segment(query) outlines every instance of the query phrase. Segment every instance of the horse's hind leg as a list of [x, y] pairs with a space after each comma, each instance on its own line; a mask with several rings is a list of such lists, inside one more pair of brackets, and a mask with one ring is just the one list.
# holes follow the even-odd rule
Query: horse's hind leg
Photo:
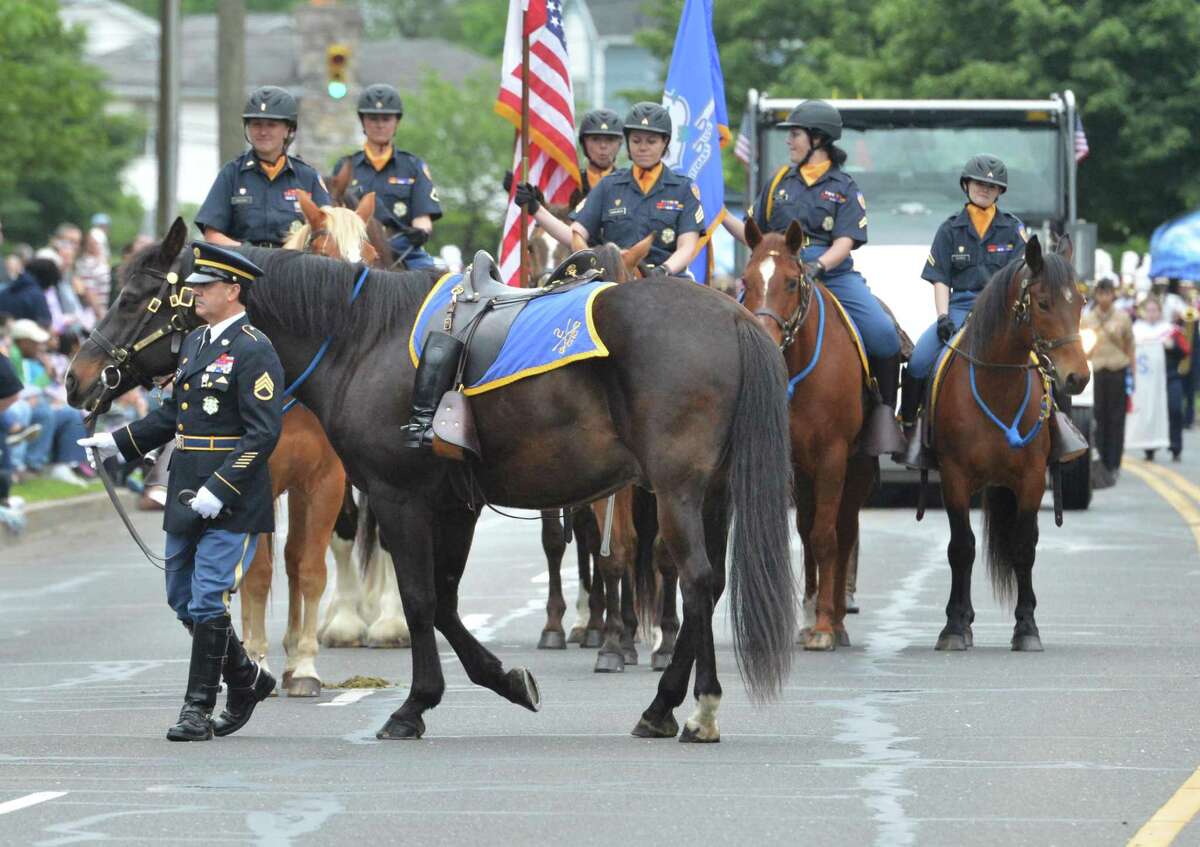
[[393, 557], [381, 544], [375, 547], [368, 563], [368, 585], [375, 589], [374, 603], [378, 609], [378, 615], [369, 625], [367, 635], [367, 646], [374, 648], [404, 648], [410, 645], [410, 634], [397, 580]]
[[562, 589], [561, 574], [561, 566], [566, 546], [563, 527], [557, 510], [542, 510], [541, 515], [541, 537], [543, 550], [546, 557], [549, 577], [548, 585], [547, 618], [538, 645], [538, 649], [565, 649], [566, 641], [562, 622], [566, 607]]
[[651, 656], [651, 668], [655, 671], [663, 671], [670, 663], [678, 641], [680, 622], [678, 611], [678, 573], [664, 542], [655, 538], [652, 555], [661, 580], [659, 625], [661, 632], [661, 640]]
[[1010, 538], [1017, 587], [1016, 620], [1012, 641], [1013, 651], [1040, 652], [1043, 648], [1035, 618], [1036, 598], [1033, 588], [1032, 575], [1039, 535], [1037, 520], [1043, 484], [1040, 473], [1036, 478], [1036, 492], [1032, 484], [1027, 485], [1028, 491], [1023, 491], [1018, 501], [1015, 526]]
[[935, 650], [963, 651], [973, 646], [973, 611], [970, 598], [971, 574], [976, 553], [976, 540], [970, 524], [970, 488], [963, 474], [954, 466], [944, 462], [941, 471], [942, 493], [951, 533], [947, 551], [952, 574], [950, 595], [946, 608], [947, 623], [938, 637]]
[[850, 459], [838, 517], [838, 548], [834, 590], [835, 596], [834, 634], [839, 647], [849, 647], [851, 642], [845, 627], [846, 601], [850, 587], [848, 583], [851, 567], [855, 564], [860, 527], [860, 512], [868, 497], [873, 486], [877, 472], [877, 460], [864, 457]]
[[590, 508], [580, 508], [573, 510], [571, 518], [575, 533], [578, 573], [578, 581], [576, 607], [576, 621], [568, 637], [568, 643], [584, 644], [590, 616], [590, 594], [593, 577], [591, 570], [592, 560], [591, 551], [594, 539], [598, 534], [593, 513]]
[[[597, 559], [597, 572], [604, 582], [605, 612], [604, 639], [599, 651], [594, 669], [598, 673], [623, 672], [625, 663], [624, 642], [627, 634], [623, 616], [621, 584], [628, 571], [632, 550], [632, 528], [627, 508], [628, 491], [622, 491], [612, 500], [613, 515], [609, 554], [603, 556], [603, 549]], [[599, 525], [604, 526], [610, 501], [602, 500], [592, 504]]]
[[272, 579], [272, 550], [273, 534], [268, 533], [260, 535], [254, 556], [240, 586], [241, 598], [242, 631], [244, 646], [248, 654], [266, 670], [266, 655], [269, 646], [265, 622], [267, 600]]
[[806, 644], [811, 637], [816, 625], [816, 607], [818, 587], [817, 574], [817, 560], [811, 544], [811, 534], [815, 510], [815, 502], [812, 481], [800, 468], [795, 468], [794, 498], [795, 504], [795, 523], [802, 547], [805, 583], [802, 605], [801, 627], [798, 636], [799, 643]]
[[357, 522], [358, 509], [353, 500], [352, 490], [347, 486], [343, 498], [343, 503], [336, 520], [329, 547], [335, 559], [336, 579], [333, 595], [327, 609], [325, 619], [318, 631], [319, 644], [328, 647], [361, 647], [366, 641], [367, 625], [359, 613], [363, 590], [362, 581], [352, 555]]

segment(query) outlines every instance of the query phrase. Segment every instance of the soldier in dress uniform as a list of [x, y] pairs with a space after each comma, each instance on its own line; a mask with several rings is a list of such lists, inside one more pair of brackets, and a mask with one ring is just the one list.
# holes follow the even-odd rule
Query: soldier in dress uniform
[[611, 242], [623, 249], [631, 248], [650, 234], [654, 237], [647, 259], [655, 274], [675, 276], [685, 274], [693, 258], [704, 223], [699, 189], [687, 176], [673, 172], [662, 161], [670, 142], [672, 125], [669, 113], [659, 104], [643, 101], [632, 108], [622, 127], [632, 165], [606, 176], [571, 213], [573, 223], [570, 227], [558, 220], [543, 207], [540, 190], [526, 182], [519, 185], [514, 195], [515, 202], [534, 215], [539, 225], [561, 242], [570, 245], [573, 231], [591, 245]]
[[[195, 291], [195, 310], [208, 325], [191, 332], [182, 344], [172, 396], [146, 417], [115, 431], [79, 440], [93, 452], [95, 462], [118, 454], [128, 461], [173, 440], [176, 448], [170, 467], [165, 517], [167, 601], [193, 638], [187, 690], [179, 721], [166, 732], [171, 741], [197, 741], [234, 733], [247, 722], [256, 704], [272, 692], [276, 681], [248, 657], [232, 626], [228, 601], [253, 557], [259, 533], [274, 531], [273, 502], [268, 460], [281, 432], [283, 370], [271, 341], [246, 321], [245, 291], [263, 271], [237, 253], [201, 241], [193, 244], [194, 271], [184, 282]], [[211, 718], [222, 673], [228, 688], [226, 709], [214, 722]]]
[[243, 114], [244, 131], [252, 149], [223, 165], [194, 221], [210, 243], [233, 246], [245, 242], [264, 247], [280, 247], [294, 222], [305, 222], [298, 194], [307, 191], [318, 206], [331, 205], [331, 200], [321, 175], [298, 156], [286, 153], [298, 129], [298, 109], [295, 97], [278, 86], [264, 86], [254, 90], [247, 100]]
[[336, 174], [348, 160], [352, 169], [352, 179], [347, 193], [359, 197], [373, 191], [376, 195], [375, 216], [383, 226], [396, 256], [403, 256], [407, 269], [435, 268], [433, 258], [422, 248], [432, 234], [433, 224], [443, 214], [428, 164], [414, 154], [394, 148], [393, 139], [403, 114], [403, 105], [398, 91], [391, 85], [376, 83], [365, 88], [357, 103], [358, 118], [366, 138], [363, 149], [339, 161], [333, 170]]

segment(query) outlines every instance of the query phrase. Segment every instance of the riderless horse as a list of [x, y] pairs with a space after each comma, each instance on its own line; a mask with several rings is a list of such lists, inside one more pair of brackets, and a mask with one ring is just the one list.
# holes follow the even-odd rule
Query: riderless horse
[[[635, 482], [656, 492], [660, 534], [681, 575], [684, 619], [673, 659], [633, 732], [644, 737], [673, 737], [680, 732], [672, 712], [684, 701], [694, 663], [696, 708], [681, 734], [681, 741], [717, 741], [720, 689], [711, 617], [726, 582], [726, 546], [732, 527], [729, 606], [735, 653], [750, 695], [757, 699], [778, 695], [790, 666], [796, 601], [789, 554], [787, 512], [792, 487], [787, 465], [777, 460], [788, 450], [785, 373], [776, 346], [745, 310], [727, 297], [690, 283], [664, 279], [612, 286], [595, 298], [591, 318], [609, 355], [570, 364], [471, 398], [482, 460], [460, 464], [400, 445], [415, 370], [408, 356], [409, 336], [421, 306], [437, 280], [434, 273], [372, 271], [318, 256], [246, 247], [237, 248], [266, 271], [247, 296], [250, 318], [275, 344], [289, 382], [309, 371], [293, 395], [316, 414], [354, 482], [367, 490], [385, 541], [407, 552], [395, 565], [412, 639], [412, 683], [407, 697], [376, 735], [383, 739], [415, 739], [425, 734], [424, 713], [441, 702], [445, 686], [434, 628], [446, 638], [473, 681], [530, 710], [539, 710], [542, 698], [532, 674], [522, 667], [509, 670], [466, 629], [458, 614], [458, 591], [482, 500], [509, 507], [539, 509], [587, 503]], [[146, 368], [148, 357], [158, 357], [160, 373], [172, 367], [169, 338], [198, 324], [194, 311], [181, 304], [151, 312], [150, 301], [168, 302], [178, 279], [167, 275], [187, 232], [178, 219], [162, 245], [145, 249], [132, 260], [123, 297], [101, 322], [101, 330], [128, 352], [150, 331], [164, 334], [115, 362], [90, 342], [73, 365], [68, 391], [73, 405], [88, 406], [105, 391], [98, 377], [102, 366]], [[488, 299], [509, 293], [491, 279], [487, 257], [480, 256], [462, 283]]]

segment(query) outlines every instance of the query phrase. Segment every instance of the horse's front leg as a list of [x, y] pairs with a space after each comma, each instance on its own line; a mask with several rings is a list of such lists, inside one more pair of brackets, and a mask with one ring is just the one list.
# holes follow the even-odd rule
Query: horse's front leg
[[1016, 620], [1012, 640], [1012, 651], [1041, 652], [1043, 647], [1035, 618], [1036, 598], [1032, 583], [1032, 574], [1039, 535], [1037, 519], [1044, 485], [1042, 481], [1044, 474], [1026, 474], [1026, 484], [1017, 499], [1017, 511], [1014, 528], [1011, 537], [1013, 562], [1017, 586]]
[[274, 534], [266, 533], [260, 535], [254, 556], [240, 586], [243, 643], [247, 652], [264, 670], [268, 670], [266, 655], [269, 647], [265, 620], [267, 600], [272, 579], [272, 567], [271, 544]]
[[952, 574], [951, 589], [946, 609], [947, 622], [938, 637], [935, 650], [964, 651], [973, 645], [973, 611], [970, 598], [971, 575], [976, 552], [976, 541], [971, 527], [969, 514], [971, 490], [965, 474], [953, 463], [944, 460], [940, 471], [943, 499], [951, 532], [947, 552]]
[[541, 536], [543, 551], [547, 561], [548, 575], [547, 619], [538, 643], [538, 649], [566, 649], [566, 640], [563, 624], [566, 605], [562, 589], [561, 566], [566, 547], [564, 531], [559, 510], [542, 510], [541, 515]]
[[[357, 508], [351, 499], [339, 513], [329, 545], [334, 558], [336, 573], [334, 592], [326, 612], [326, 616], [318, 631], [319, 644], [328, 647], [361, 647], [366, 642], [367, 624], [358, 612], [363, 599], [363, 589], [362, 580], [352, 555], [357, 524]], [[352, 497], [348, 488], [345, 498]]]
[[367, 646], [374, 648], [404, 648], [410, 645], [410, 633], [401, 599], [397, 578], [399, 563], [381, 546], [377, 546], [371, 554], [368, 564], [368, 585], [374, 592], [370, 602], [373, 607], [378, 609], [378, 616], [371, 621], [367, 632]]
[[845, 602], [837, 599], [838, 591], [844, 589], [844, 580], [840, 590], [835, 576], [838, 562], [838, 548], [837, 525], [845, 478], [846, 460], [845, 454], [831, 448], [822, 457], [812, 477], [813, 508], [808, 547], [816, 561], [817, 577], [816, 621], [804, 642], [804, 649], [811, 651], [832, 651], [837, 647], [834, 631], [837, 605]]
[[577, 557], [578, 581], [576, 605], [576, 620], [567, 639], [568, 643], [584, 645], [591, 613], [590, 608], [590, 596], [593, 577], [591, 551], [599, 542], [595, 540], [598, 534], [593, 514], [590, 508], [580, 508], [573, 511], [572, 517]]

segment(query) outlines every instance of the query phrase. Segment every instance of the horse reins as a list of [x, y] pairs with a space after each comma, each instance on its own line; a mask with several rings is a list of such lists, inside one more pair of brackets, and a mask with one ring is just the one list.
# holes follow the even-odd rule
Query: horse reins
[[[753, 313], [756, 317], [761, 316], [770, 318], [779, 326], [782, 333], [782, 339], [779, 345], [780, 353], [785, 352], [794, 342], [805, 322], [809, 313], [814, 287], [812, 281], [802, 273], [800, 278], [801, 296], [796, 308], [787, 320], [773, 310], [765, 307], [757, 310]], [[769, 251], [768, 255], [773, 256], [782, 255], [777, 251]]]

